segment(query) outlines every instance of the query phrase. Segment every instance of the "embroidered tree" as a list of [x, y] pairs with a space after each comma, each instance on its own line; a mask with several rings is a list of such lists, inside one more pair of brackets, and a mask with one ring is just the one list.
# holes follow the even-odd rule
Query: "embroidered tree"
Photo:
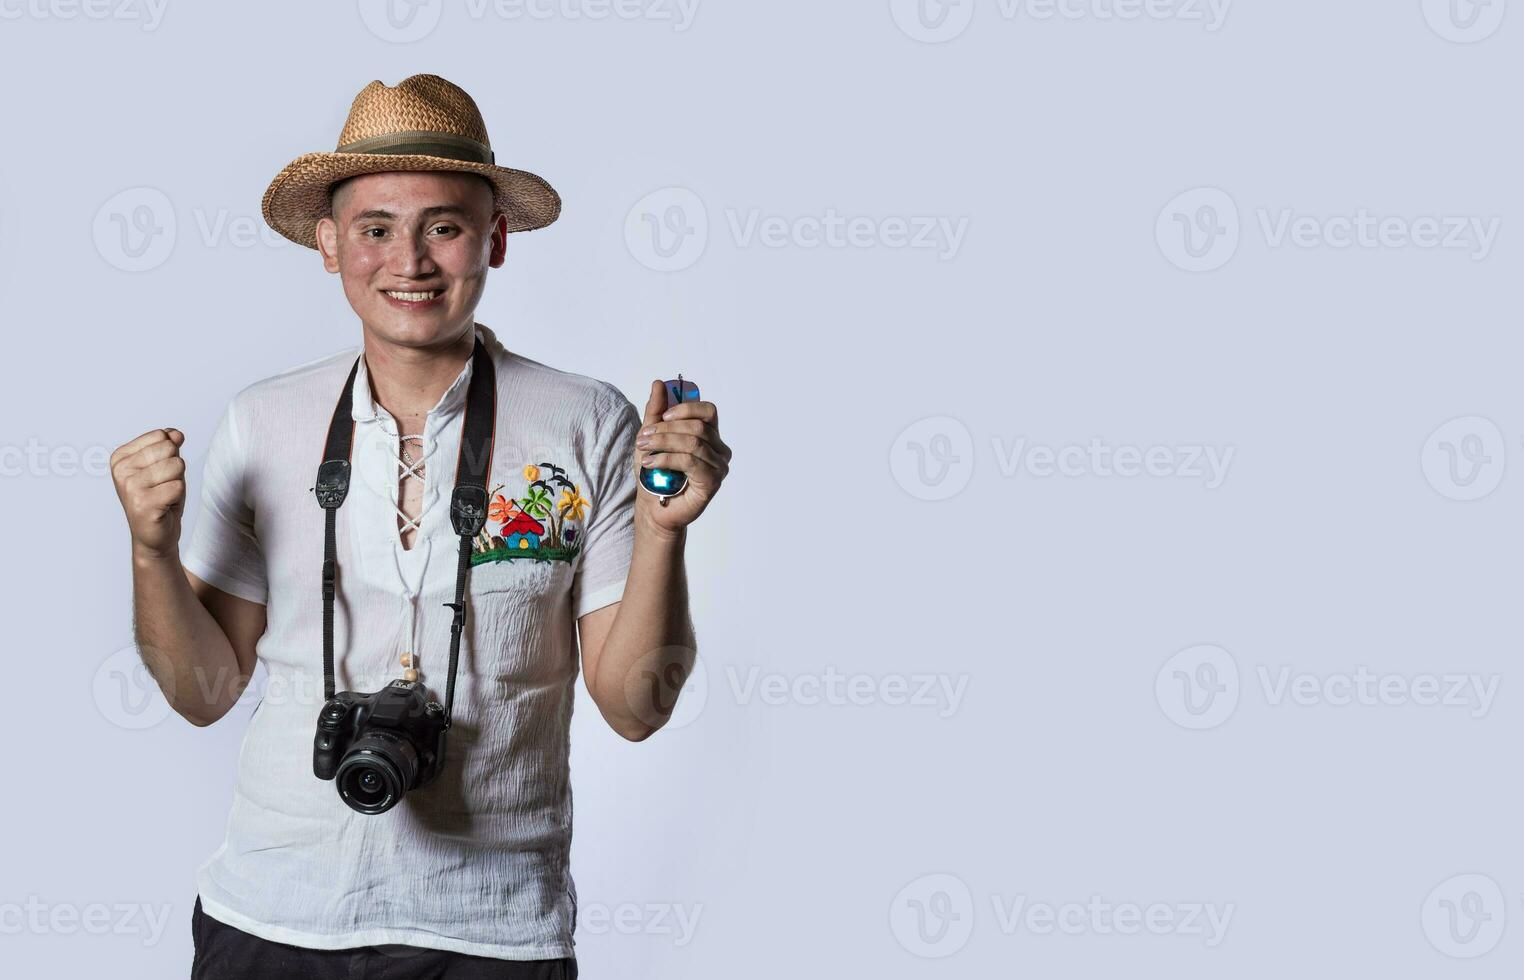
[[565, 523], [569, 520], [583, 520], [590, 502], [581, 495], [575, 483], [569, 480], [564, 469], [548, 462], [539, 464], [543, 468], [550, 471], [550, 476], [540, 481], [547, 490], [559, 489], [561, 493], [549, 515], [551, 519], [550, 534], [550, 544], [555, 547], [565, 547]]

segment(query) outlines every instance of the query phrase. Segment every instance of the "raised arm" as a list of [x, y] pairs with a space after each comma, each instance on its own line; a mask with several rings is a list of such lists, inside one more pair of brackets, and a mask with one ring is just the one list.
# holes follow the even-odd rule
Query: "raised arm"
[[178, 429], [153, 429], [118, 448], [110, 457], [113, 479], [132, 537], [134, 635], [145, 664], [174, 710], [196, 726], [207, 726], [224, 715], [238, 701], [255, 667], [255, 644], [266, 628], [265, 607], [210, 586], [184, 569], [179, 556], [180, 531], [186, 496], [185, 463], [179, 452], [185, 436]]

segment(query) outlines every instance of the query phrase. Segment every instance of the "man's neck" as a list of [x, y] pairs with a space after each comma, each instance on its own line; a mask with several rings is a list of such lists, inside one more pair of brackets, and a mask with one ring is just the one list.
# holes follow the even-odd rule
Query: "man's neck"
[[366, 327], [364, 356], [373, 399], [393, 415], [403, 432], [421, 432], [425, 417], [458, 377], [473, 353], [476, 333], [474, 322], [456, 339], [435, 347], [407, 347], [386, 343]]

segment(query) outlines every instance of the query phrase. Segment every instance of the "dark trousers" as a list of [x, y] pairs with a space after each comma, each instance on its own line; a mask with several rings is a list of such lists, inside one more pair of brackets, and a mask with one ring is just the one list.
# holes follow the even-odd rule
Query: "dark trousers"
[[575, 959], [513, 961], [395, 944], [331, 950], [319, 950], [271, 941], [244, 932], [204, 913], [198, 896], [193, 909], [192, 928], [195, 949], [190, 980], [294, 980], [509, 980], [576, 980], [578, 973]]

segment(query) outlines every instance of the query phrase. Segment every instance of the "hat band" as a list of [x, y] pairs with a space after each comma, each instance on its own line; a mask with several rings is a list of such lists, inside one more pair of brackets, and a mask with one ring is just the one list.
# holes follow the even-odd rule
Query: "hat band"
[[367, 138], [338, 146], [335, 152], [398, 155], [424, 155], [484, 164], [495, 164], [495, 153], [487, 145], [471, 139], [446, 133], [427, 131], [408, 131]]

